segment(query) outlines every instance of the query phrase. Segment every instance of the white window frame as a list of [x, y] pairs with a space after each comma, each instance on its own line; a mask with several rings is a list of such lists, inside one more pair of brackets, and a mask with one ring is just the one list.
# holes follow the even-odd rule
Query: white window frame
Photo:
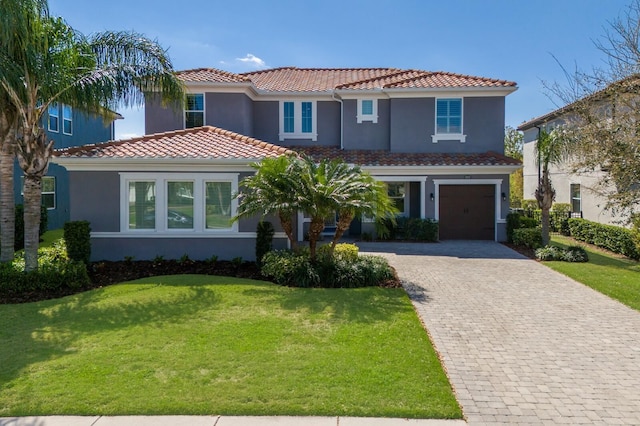
[[[574, 213], [578, 213], [582, 211], [582, 188], [580, 183], [570, 183], [570, 198], [571, 212]], [[579, 190], [579, 198], [575, 198], [573, 195], [573, 190], [574, 186], [577, 186]], [[573, 204], [574, 200], [577, 200], [579, 204], [580, 209], [577, 212], [573, 210]]]
[[[206, 98], [205, 93], [187, 93], [185, 96], [183, 108], [183, 128], [187, 130], [187, 113], [201, 112], [203, 116], [202, 125], [205, 126], [206, 124]], [[203, 103], [203, 110], [186, 110], [187, 102], [187, 96], [195, 96], [198, 95], [202, 95]], [[194, 127], [189, 127], [192, 128]]]
[[[437, 143], [440, 141], [458, 141], [461, 143], [466, 143], [466, 136], [464, 133], [464, 97], [439, 97], [435, 98], [434, 111], [434, 135], [431, 136], [432, 140], [432, 143]], [[461, 103], [461, 133], [438, 133], [438, 126], [437, 121], [438, 117], [437, 112], [437, 108], [438, 100], [451, 100], [454, 99], [459, 99]]]
[[[396, 217], [409, 217], [409, 213], [410, 205], [409, 207], [410, 190], [410, 186], [407, 181], [388, 180], [383, 182], [387, 185], [387, 192], [388, 190], [388, 185], [391, 184], [398, 185], [402, 184], [404, 186], [403, 203], [403, 211], [398, 213]], [[400, 197], [393, 197], [389, 196], [390, 199], [394, 200]]]
[[[370, 99], [357, 99], [357, 123], [359, 124], [366, 121], [374, 123], [374, 124], [378, 123], [378, 99]], [[363, 114], [363, 101], [372, 101], [372, 114]]]
[[[313, 141], [317, 141], [317, 101], [315, 100], [301, 99], [303, 100], [295, 99], [285, 99], [279, 101], [279, 140], [283, 141], [286, 139], [309, 139]], [[310, 102], [312, 106], [312, 131], [304, 133], [302, 131], [302, 102]], [[285, 102], [293, 102], [294, 106], [294, 132], [284, 132], [284, 108]]]
[[[48, 114], [47, 121], [47, 125], [48, 131], [56, 133], [60, 133], [60, 112], [59, 105], [57, 102], [54, 102], [50, 103], [47, 109]], [[51, 118], [54, 116], [57, 124], [57, 129], [55, 130], [54, 131], [51, 127]], [[55, 114], [51, 113], [55, 110]]]
[[[73, 133], [73, 109], [70, 105], [62, 104], [62, 133], [66, 135], [72, 135]], [[65, 132], [65, 122], [69, 122], [70, 132]], [[69, 118], [66, 118], [66, 116], [65, 112], [68, 107], [69, 114]]]
[[[206, 235], [221, 234], [235, 234], [239, 233], [237, 221], [231, 224], [230, 228], [212, 229], [206, 229], [206, 201], [205, 182], [231, 182], [231, 195], [238, 192], [238, 173], [149, 173], [127, 172], [120, 174], [120, 232], [129, 234], [178, 235], [187, 235], [202, 234]], [[156, 188], [155, 223], [155, 229], [129, 229], [129, 182], [136, 181], [155, 181]], [[194, 207], [193, 228], [169, 228], [167, 221], [168, 202], [167, 191], [168, 182], [194, 182]], [[231, 202], [231, 217], [237, 215], [238, 199], [232, 197]]]

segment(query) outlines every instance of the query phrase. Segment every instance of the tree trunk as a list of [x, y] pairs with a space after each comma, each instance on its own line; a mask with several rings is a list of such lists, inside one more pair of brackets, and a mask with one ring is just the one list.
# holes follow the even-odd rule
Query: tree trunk
[[309, 233], [309, 237], [310, 257], [311, 261], [315, 261], [316, 257], [316, 248], [318, 239], [324, 229], [325, 218], [313, 217], [310, 226]]
[[282, 211], [279, 211], [278, 214], [281, 225], [290, 242], [291, 247], [292, 251], [297, 249], [297, 240], [293, 233], [293, 227], [292, 223], [291, 214], [286, 213]]
[[15, 136], [15, 122], [11, 124], [5, 114], [0, 113], [0, 240], [1, 244], [0, 249], [0, 262], [11, 262], [14, 257], [15, 233], [15, 208], [14, 185], [14, 164], [15, 154], [14, 150]]
[[355, 215], [355, 212], [349, 210], [339, 211], [339, 219], [336, 226], [336, 230], [331, 244], [330, 251], [332, 257], [334, 252], [336, 245], [344, 233], [349, 227]]
[[53, 149], [53, 141], [47, 142], [44, 130], [35, 126], [30, 128], [25, 127], [22, 137], [18, 142], [17, 156], [20, 166], [25, 173], [24, 196], [24, 219], [25, 233], [24, 237], [25, 249], [25, 271], [32, 271], [37, 269], [38, 263], [39, 232], [41, 205], [41, 187], [42, 177], [46, 174]]
[[544, 247], [550, 243], [550, 237], [549, 232], [550, 228], [549, 213], [555, 198], [555, 191], [550, 180], [548, 168], [544, 167], [541, 181], [535, 192], [535, 197], [541, 210], [542, 243]]

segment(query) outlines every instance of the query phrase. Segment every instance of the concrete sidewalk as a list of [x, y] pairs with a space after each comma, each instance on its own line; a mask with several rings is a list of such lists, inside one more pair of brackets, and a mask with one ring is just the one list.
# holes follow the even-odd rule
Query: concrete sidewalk
[[301, 426], [440, 426], [465, 426], [466, 422], [462, 420], [437, 420], [382, 418], [336, 417], [305, 417], [283, 416], [266, 417], [236, 416], [45, 416], [41, 417], [28, 417], [0, 418], [0, 426]]

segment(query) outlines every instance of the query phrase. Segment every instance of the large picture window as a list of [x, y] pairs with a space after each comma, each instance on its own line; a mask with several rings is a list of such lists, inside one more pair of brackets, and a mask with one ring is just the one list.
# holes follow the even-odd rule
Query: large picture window
[[236, 222], [232, 223], [231, 219], [237, 212], [237, 200], [232, 197], [238, 189], [238, 175], [234, 173], [165, 173], [161, 174], [143, 173], [121, 173], [122, 198], [121, 223], [121, 232], [144, 230], [150, 230], [156, 233], [177, 234], [188, 232], [237, 232], [238, 226]]
[[398, 216], [405, 216], [405, 190], [406, 186], [405, 182], [388, 182], [387, 185], [388, 196], [393, 202], [395, 206], [398, 210]]
[[205, 124], [204, 117], [204, 111], [205, 107], [204, 102], [204, 94], [187, 94], [185, 104], [185, 128], [191, 128], [203, 126]]

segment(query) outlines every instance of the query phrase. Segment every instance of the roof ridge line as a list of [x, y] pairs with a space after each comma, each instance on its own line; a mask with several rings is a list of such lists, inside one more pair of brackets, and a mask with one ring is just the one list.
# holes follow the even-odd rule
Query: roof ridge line
[[[396, 68], [379, 68], [384, 69], [395, 70], [382, 76], [374, 77], [370, 77], [366, 79], [358, 80], [352, 81], [354, 82], [342, 83], [334, 88], [337, 89], [356, 84], [362, 84], [380, 79], [392, 77], [392, 76], [402, 74], [403, 72], [407, 72], [407, 70], [400, 69]], [[360, 68], [363, 69], [368, 69], [366, 68]]]
[[201, 127], [207, 131], [211, 131], [218, 134], [228, 136], [240, 142], [250, 144], [254, 146], [263, 148], [274, 151], [279, 153], [288, 154], [294, 152], [287, 148], [245, 135], [226, 129], [214, 126], [203, 126]]

